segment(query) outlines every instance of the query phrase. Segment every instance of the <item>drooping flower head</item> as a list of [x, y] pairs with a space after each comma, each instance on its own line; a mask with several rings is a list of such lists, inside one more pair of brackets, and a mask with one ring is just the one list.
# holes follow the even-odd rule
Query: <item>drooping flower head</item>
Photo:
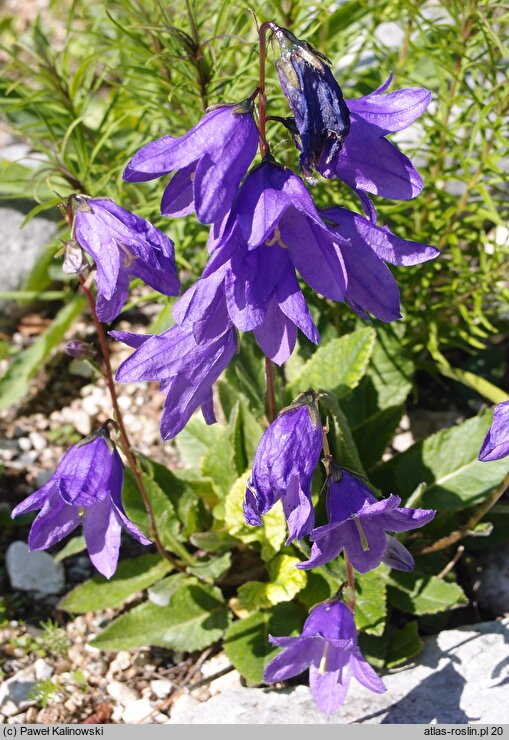
[[496, 405], [494, 409], [493, 420], [489, 430], [483, 442], [478, 459], [484, 462], [496, 460], [500, 459], [509, 455], [509, 401], [505, 401]]
[[207, 112], [197, 125], [181, 138], [165, 136], [142, 147], [129, 162], [123, 174], [123, 179], [130, 182], [138, 182], [156, 179], [173, 171], [177, 171], [162, 195], [161, 214], [168, 216], [183, 216], [195, 211], [200, 222], [208, 224], [220, 221], [230, 209], [239, 185], [255, 155], [258, 141], [258, 131], [252, 115], [253, 102], [247, 101], [238, 105], [217, 106]]
[[44, 550], [50, 548], [69, 534], [81, 524], [91, 561], [100, 573], [109, 578], [114, 574], [118, 560], [122, 526], [143, 545], [152, 544], [126, 516], [121, 499], [123, 479], [123, 467], [119, 454], [110, 439], [106, 424], [96, 432], [71, 447], [66, 453], [49, 481], [17, 506], [12, 513], [12, 517], [39, 509], [41, 510], [32, 525], [28, 540], [29, 550]]
[[95, 278], [98, 293], [96, 309], [100, 321], [111, 322], [120, 312], [128, 296], [130, 277], [137, 277], [164, 295], [177, 295], [180, 289], [176, 268], [173, 242], [163, 233], [146, 220], [124, 209], [107, 199], [94, 199], [82, 196], [73, 196], [71, 201], [74, 213], [74, 229], [76, 240], [82, 248], [94, 261], [97, 272]]
[[413, 559], [404, 546], [392, 537], [388, 538], [387, 532], [399, 532], [411, 530], [423, 526], [433, 519], [436, 512], [432, 510], [399, 507], [401, 499], [391, 494], [388, 498], [378, 501], [362, 479], [346, 470], [336, 470], [329, 478], [329, 486], [327, 496], [327, 511], [329, 523], [313, 530], [309, 536], [313, 543], [309, 560], [301, 563], [296, 567], [306, 570], [320, 566], [336, 558], [343, 549], [352, 565], [362, 574], [376, 568], [383, 560], [396, 569], [411, 570], [413, 566]]
[[280, 55], [276, 62], [276, 66], [281, 86], [293, 114], [297, 133], [295, 139], [300, 152], [300, 166], [303, 173], [307, 176], [311, 175], [312, 168], [318, 164], [326, 149], [330, 158], [340, 151], [343, 143], [349, 132], [350, 122], [349, 110], [343, 98], [342, 92], [330, 69], [331, 62], [309, 44], [296, 38], [291, 32], [274, 24], [269, 24], [274, 33], [272, 38], [278, 43]]
[[314, 514], [311, 498], [311, 490], [310, 486], [313, 472], [317, 465], [322, 447], [322, 427], [313, 393], [301, 394], [291, 406], [283, 410], [265, 432], [258, 445], [255, 455], [252, 473], [247, 486], [244, 505], [244, 514], [247, 523], [254, 526], [262, 524], [261, 516], [267, 513], [277, 501], [281, 498], [289, 532], [288, 545], [294, 538], [300, 539], [310, 532], [314, 524]]
[[269, 637], [271, 643], [285, 649], [271, 661], [264, 672], [264, 681], [269, 682], [283, 681], [299, 674], [309, 667], [309, 683], [312, 695], [317, 705], [324, 713], [329, 714], [338, 709], [344, 701], [352, 677], [368, 689], [376, 693], [384, 693], [386, 689], [382, 681], [365, 659], [358, 646], [357, 631], [352, 613], [346, 605], [338, 600], [329, 600], [315, 607], [305, 622], [301, 635], [297, 637]]
[[338, 178], [354, 189], [397, 200], [407, 200], [419, 194], [423, 187], [423, 180], [411, 161], [391, 142], [385, 138], [387, 134], [401, 131], [413, 123], [427, 108], [431, 100], [431, 92], [424, 88], [406, 88], [385, 94], [392, 80], [392, 73], [385, 83], [368, 95], [357, 99], [347, 99], [346, 104], [350, 113], [350, 130], [341, 149], [327, 142], [319, 162], [315, 164], [316, 170], [326, 178]]
[[218, 296], [217, 300], [208, 306], [200, 321], [194, 324], [176, 325], [158, 335], [138, 335], [127, 332], [111, 332], [112, 336], [136, 348], [135, 352], [121, 364], [117, 372], [116, 379], [121, 382], [131, 382], [145, 380], [159, 381], [161, 388], [167, 395], [161, 420], [161, 433], [163, 440], [171, 439], [182, 430], [194, 411], [201, 407], [206, 421], [210, 424], [215, 422], [212, 394], [212, 387], [237, 350], [237, 340], [234, 327], [228, 319], [224, 297]]
[[323, 222], [302, 180], [290, 170], [267, 158], [261, 165], [253, 168], [244, 181], [235, 204], [226, 223], [219, 229], [213, 230], [209, 243], [211, 256], [201, 278], [176, 305], [173, 316], [178, 323], [191, 323], [200, 319], [205, 306], [215, 300], [219, 290], [225, 297], [229, 319], [242, 331], [252, 330], [263, 352], [278, 364], [285, 363], [295, 347], [298, 327], [313, 343], [318, 343], [319, 336], [296, 277], [296, 270], [311, 287], [331, 299], [343, 300], [346, 286], [342, 259], [334, 245], [334, 236]]

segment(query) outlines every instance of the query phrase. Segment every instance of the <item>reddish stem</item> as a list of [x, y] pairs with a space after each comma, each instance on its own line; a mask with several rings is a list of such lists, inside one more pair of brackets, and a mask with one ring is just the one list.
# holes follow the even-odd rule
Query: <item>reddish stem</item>
[[265, 355], [265, 366], [267, 389], [267, 396], [268, 410], [269, 422], [271, 423], [275, 420], [277, 415], [276, 412], [275, 387], [274, 382], [274, 369], [272, 361]]
[[94, 298], [90, 289], [84, 277], [80, 275], [79, 280], [88, 302], [92, 317], [98, 336], [104, 367], [104, 375], [109, 391], [114, 412], [115, 421], [118, 425], [123, 450], [138, 487], [148, 514], [150, 523], [150, 534], [160, 554], [178, 570], [186, 570], [184, 566], [174, 560], [164, 547], [159, 537], [156, 524], [149, 497], [143, 482], [141, 473], [131, 447], [119, 405], [111, 365], [108, 346], [103, 327], [97, 316]]
[[354, 614], [355, 610], [355, 581], [353, 569], [351, 564], [347, 556], [346, 551], [344, 551], [344, 558], [346, 566], [347, 581], [349, 586], [350, 592], [348, 603], [349, 607]]

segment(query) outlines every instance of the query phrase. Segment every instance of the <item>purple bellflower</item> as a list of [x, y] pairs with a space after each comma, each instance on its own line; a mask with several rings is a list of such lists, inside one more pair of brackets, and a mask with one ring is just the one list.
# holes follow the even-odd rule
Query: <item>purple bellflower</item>
[[271, 643], [285, 649], [269, 663], [264, 673], [264, 681], [269, 682], [283, 681], [299, 674], [309, 667], [309, 683], [312, 695], [317, 705], [324, 713], [329, 714], [338, 709], [344, 701], [352, 677], [368, 689], [376, 693], [384, 693], [386, 689], [382, 681], [365, 659], [358, 646], [357, 631], [352, 613], [346, 605], [338, 600], [329, 600], [315, 607], [305, 622], [301, 635], [297, 637], [269, 637]]
[[97, 271], [95, 277], [98, 294], [96, 309], [99, 319], [104, 322], [112, 321], [120, 312], [128, 296], [130, 276], [137, 277], [164, 295], [177, 295], [180, 289], [176, 268], [173, 243], [167, 236], [144, 219], [124, 209], [107, 199], [92, 199], [74, 195], [73, 200], [75, 235], [80, 246], [94, 260]]
[[279, 365], [285, 362], [294, 349], [298, 327], [313, 343], [318, 343], [319, 336], [296, 278], [296, 269], [313, 289], [332, 299], [343, 300], [346, 292], [345, 268], [339, 251], [334, 244], [335, 236], [322, 221], [302, 180], [288, 169], [267, 160], [250, 172], [240, 190], [238, 199], [227, 222], [213, 232], [208, 244], [213, 253], [202, 277], [177, 304], [174, 311], [174, 319], [181, 324], [199, 320], [205, 307], [217, 298], [218, 293], [224, 294], [230, 320], [242, 331], [252, 330], [264, 353]]
[[493, 420], [489, 430], [483, 442], [478, 459], [484, 462], [496, 460], [500, 459], [509, 455], [509, 401], [505, 401], [496, 405], [494, 409]]
[[261, 516], [267, 513], [277, 501], [281, 498], [289, 532], [288, 544], [296, 538], [300, 539], [310, 532], [314, 525], [314, 512], [311, 500], [311, 478], [318, 463], [322, 446], [322, 428], [314, 396], [310, 394], [301, 394], [291, 406], [283, 410], [265, 432], [258, 445], [255, 455], [252, 473], [247, 485], [244, 504], [244, 514], [247, 523], [253, 526], [262, 525]]
[[117, 372], [116, 379], [121, 382], [130, 382], [146, 380], [160, 382], [161, 390], [167, 394], [161, 421], [161, 433], [163, 440], [171, 439], [181, 431], [194, 412], [201, 406], [206, 423], [211, 424], [216, 421], [213, 408], [212, 386], [226, 367], [237, 350], [237, 340], [235, 330], [228, 318], [224, 298], [219, 297], [207, 310], [201, 321], [191, 325], [175, 325], [159, 335], [138, 335], [127, 332], [111, 332], [112, 336], [136, 348], [135, 352], [121, 364]]
[[349, 131], [350, 116], [340, 88], [330, 69], [330, 61], [308, 43], [299, 40], [289, 31], [271, 23], [274, 37], [279, 47], [280, 57], [275, 62], [281, 86], [294, 116], [295, 142], [300, 152], [300, 166], [304, 175], [311, 176], [313, 166], [319, 162], [324, 151], [327, 150], [329, 159], [333, 157], [341, 150], [343, 142]]
[[122, 178], [130, 183], [156, 179], [173, 171], [177, 171], [164, 192], [161, 204], [161, 214], [168, 216], [184, 216], [195, 210], [200, 223], [213, 223], [221, 220], [230, 209], [237, 192], [238, 187], [256, 153], [258, 138], [258, 131], [252, 115], [252, 103], [247, 101], [238, 105], [217, 106], [207, 112], [197, 125], [181, 138], [165, 136], [142, 147], [128, 164]]
[[99, 572], [108, 579], [114, 574], [118, 560], [122, 526], [143, 545], [152, 544], [126, 516], [121, 499], [123, 479], [123, 466], [119, 455], [109, 438], [107, 430], [103, 427], [68, 450], [50, 479], [45, 485], [15, 507], [12, 517], [39, 509], [41, 510], [32, 525], [28, 540], [29, 550], [44, 550], [50, 548], [82, 524], [84, 536], [91, 560]]
[[327, 497], [327, 510], [329, 523], [311, 531], [310, 538], [313, 542], [309, 561], [298, 564], [298, 568], [306, 570], [320, 566], [336, 558], [343, 549], [354, 568], [363, 573], [373, 570], [383, 561], [397, 569], [410, 570], [413, 566], [413, 559], [404, 546], [392, 537], [388, 538], [387, 531], [398, 532], [411, 530], [423, 526], [433, 519], [436, 511], [399, 507], [400, 498], [393, 495], [378, 501], [361, 478], [343, 469], [339, 474], [334, 473], [330, 476]]
[[377, 226], [372, 221], [341, 207], [333, 207], [319, 212], [328, 224], [345, 268], [347, 284], [345, 301], [361, 318], [368, 318], [366, 311], [372, 314], [382, 321], [389, 322], [400, 318], [400, 296], [396, 281], [385, 262], [398, 266], [411, 266], [433, 259], [439, 255], [439, 250], [429, 245], [404, 240], [397, 237], [388, 229]]
[[419, 194], [423, 187], [422, 178], [408, 157], [401, 153], [397, 147], [385, 138], [386, 135], [407, 128], [426, 110], [431, 100], [431, 92], [424, 88], [406, 88], [385, 94], [392, 80], [392, 73], [385, 83], [368, 95], [357, 99], [347, 99], [346, 104], [350, 113], [350, 130], [341, 148], [334, 146], [334, 142], [327, 142], [320, 160], [314, 167], [326, 178], [338, 178], [353, 188], [395, 200], [407, 200]]

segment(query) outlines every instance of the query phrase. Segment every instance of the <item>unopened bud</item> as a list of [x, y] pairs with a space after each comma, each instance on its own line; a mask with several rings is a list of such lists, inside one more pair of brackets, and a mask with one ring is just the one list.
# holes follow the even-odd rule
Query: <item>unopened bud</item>
[[64, 352], [68, 355], [74, 358], [80, 359], [84, 359], [93, 357], [96, 353], [93, 346], [81, 340], [77, 339], [73, 339], [66, 343], [64, 348]]

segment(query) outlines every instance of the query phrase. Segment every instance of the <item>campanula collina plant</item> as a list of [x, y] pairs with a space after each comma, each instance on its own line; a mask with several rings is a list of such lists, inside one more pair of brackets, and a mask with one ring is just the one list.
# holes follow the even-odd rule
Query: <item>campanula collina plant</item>
[[[374, 668], [389, 664], [389, 643], [401, 634], [386, 608], [396, 609], [387, 590], [412, 592], [413, 578], [427, 578], [430, 591], [444, 587], [451, 606], [463, 602], [462, 589], [419, 570], [418, 559], [460, 540], [502, 494], [498, 469], [491, 468], [488, 503], [457, 532], [442, 538], [440, 501], [420, 486], [427, 472], [409, 464], [420, 478], [404, 482], [382, 458], [397, 426], [410, 385], [399, 325], [403, 311], [398, 283], [401, 268], [416, 269], [440, 256], [437, 247], [398, 236], [378, 214], [370, 196], [406, 201], [419, 195], [425, 184], [414, 163], [388, 137], [413, 125], [427, 110], [433, 96], [426, 87], [391, 88], [393, 76], [371, 92], [345, 97], [328, 57], [272, 20], [258, 27], [259, 74], [255, 87], [209, 107], [184, 135], [169, 116], [165, 130], [149, 136], [123, 167], [124, 188], [151, 188], [160, 205], [159, 227], [110, 200], [103, 191], [70, 193], [63, 210], [70, 232], [66, 248], [65, 272], [74, 273], [87, 300], [101, 351], [100, 372], [110, 392], [114, 424], [107, 424], [68, 450], [48, 483], [14, 508], [13, 516], [40, 509], [29, 534], [30, 549], [49, 549], [81, 524], [91, 559], [101, 574], [114, 580], [122, 527], [144, 546], [154, 543], [164, 576], [154, 587], [157, 598], [133, 608], [143, 612], [146, 631], [138, 639], [172, 647], [183, 644], [163, 630], [152, 636], [151, 619], [161, 624], [161, 609], [166, 608], [176, 636], [187, 615], [177, 605], [189, 603], [198, 625], [187, 647], [192, 651], [224, 638], [228, 657], [250, 681], [276, 683], [308, 671], [311, 693], [322, 712], [331, 713], [343, 704], [352, 677], [375, 693], [386, 691]], [[157, 382], [164, 399], [160, 428], [163, 441], [175, 440], [182, 459], [192, 460], [192, 471], [171, 470], [133, 450], [114, 383]], [[162, 324], [143, 334], [121, 328], [103, 329], [125, 311], [131, 280], [144, 283], [163, 296], [176, 297], [181, 288], [176, 265], [191, 267], [165, 229], [181, 236], [190, 216], [208, 229], [206, 261], [196, 276], [188, 268], [180, 274], [186, 288]], [[508, 454], [507, 402], [500, 403], [478, 459], [493, 462]], [[330, 312], [351, 311], [357, 330], [343, 336], [322, 317]], [[125, 624], [119, 616], [96, 639], [97, 646], [120, 645]], [[269, 38], [282, 95], [271, 97], [265, 74]], [[134, 350], [116, 369], [112, 368], [108, 336]], [[76, 338], [66, 345], [70, 356], [91, 358], [91, 346]], [[257, 637], [270, 629], [270, 643], [254, 646], [243, 635], [242, 620]], [[365, 635], [378, 640], [380, 654], [361, 644]], [[419, 634], [412, 632], [411, 656], [419, 651]], [[487, 431], [484, 416], [475, 431], [476, 439]], [[281, 147], [291, 136], [291, 154]], [[200, 408], [205, 424], [192, 415]], [[358, 201], [361, 212], [346, 206]]]

